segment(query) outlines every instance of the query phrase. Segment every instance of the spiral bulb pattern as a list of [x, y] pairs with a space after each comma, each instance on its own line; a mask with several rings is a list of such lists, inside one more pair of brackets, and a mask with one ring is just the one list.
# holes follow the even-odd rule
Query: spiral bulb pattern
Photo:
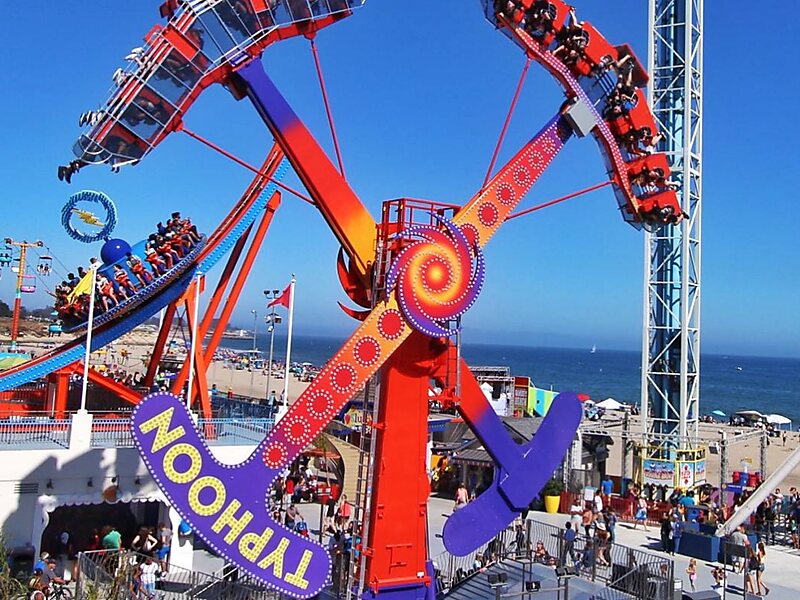
[[471, 242], [461, 229], [449, 220], [436, 216], [444, 229], [423, 225], [411, 227], [399, 235], [405, 240], [411, 240], [394, 260], [387, 276], [387, 290], [391, 291], [396, 285], [398, 302], [403, 316], [415, 329], [427, 335], [438, 337], [454, 335], [455, 331], [450, 329], [447, 322], [466, 313], [476, 300], [483, 286], [485, 273], [485, 264], [481, 248], [477, 243]]

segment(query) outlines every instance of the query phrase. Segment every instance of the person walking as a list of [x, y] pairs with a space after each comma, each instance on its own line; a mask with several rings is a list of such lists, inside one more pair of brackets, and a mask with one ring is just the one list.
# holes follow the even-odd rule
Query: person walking
[[678, 515], [674, 515], [673, 520], [671, 525], [672, 533], [672, 542], [671, 544], [672, 554], [680, 553], [680, 544], [684, 526]]
[[572, 523], [568, 521], [565, 525], [565, 529], [563, 533], [563, 546], [559, 560], [560, 566], [566, 566], [566, 559], [569, 554], [574, 566], [577, 561], [574, 548], [577, 532], [572, 528]]
[[463, 482], [458, 485], [458, 487], [456, 491], [453, 512], [461, 508], [467, 504], [469, 500], [469, 495], [466, 487]]
[[689, 562], [689, 564], [686, 570], [689, 579], [692, 592], [696, 591], [695, 585], [697, 577], [697, 564], [696, 559], [692, 558]]
[[[764, 542], [759, 542], [757, 546], [758, 549], [756, 554], [758, 558], [758, 562], [756, 574], [756, 580], [757, 592], [759, 595], [769, 595], [770, 590], [764, 582], [764, 575], [766, 559], [767, 554]], [[762, 594], [762, 586], [765, 592]]]
[[672, 546], [671, 541], [672, 529], [671, 524], [668, 518], [665, 517], [661, 519], [660, 526], [660, 537], [661, 541], [662, 549], [665, 553], [672, 553]]
[[644, 531], [648, 531], [646, 523], [647, 521], [647, 513], [648, 507], [646, 498], [644, 496], [640, 496], [638, 500], [638, 508], [635, 514], [635, 521], [633, 529], [635, 530], [640, 522], [643, 527]]

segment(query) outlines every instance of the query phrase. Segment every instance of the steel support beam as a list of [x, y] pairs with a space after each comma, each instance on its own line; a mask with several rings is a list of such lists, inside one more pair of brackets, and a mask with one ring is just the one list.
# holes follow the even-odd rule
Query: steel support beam
[[649, 97], [653, 113], [664, 136], [658, 148], [669, 156], [674, 180], [680, 184], [679, 196], [683, 210], [689, 216], [677, 226], [665, 228], [645, 235], [645, 277], [641, 399], [644, 436], [657, 436], [662, 459], [675, 459], [674, 452], [697, 436], [699, 407], [701, 263], [702, 132], [703, 0], [649, 0], [649, 71], [651, 78]]

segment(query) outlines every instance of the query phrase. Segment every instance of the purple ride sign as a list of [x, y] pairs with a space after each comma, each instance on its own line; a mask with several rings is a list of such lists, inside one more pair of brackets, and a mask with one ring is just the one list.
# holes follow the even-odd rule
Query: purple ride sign
[[241, 465], [223, 465], [213, 457], [182, 401], [171, 394], [154, 394], [144, 399], [134, 411], [131, 425], [134, 440], [150, 472], [173, 506], [201, 537], [224, 557], [261, 581], [285, 593], [300, 598], [311, 598], [323, 588], [330, 575], [331, 561], [327, 550], [316, 542], [298, 535], [274, 521], [269, 513], [267, 499], [271, 483], [280, 472], [276, 469], [269, 469], [257, 456], [259, 448]]

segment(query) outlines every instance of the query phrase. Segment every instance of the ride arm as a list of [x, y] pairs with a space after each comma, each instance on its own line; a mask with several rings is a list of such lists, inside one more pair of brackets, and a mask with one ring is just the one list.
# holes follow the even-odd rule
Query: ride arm
[[266, 73], [261, 62], [256, 60], [249, 63], [237, 71], [238, 81], [276, 139], [346, 253], [365, 284], [369, 286], [369, 273], [375, 254], [376, 223], [355, 193], [293, 110]]

